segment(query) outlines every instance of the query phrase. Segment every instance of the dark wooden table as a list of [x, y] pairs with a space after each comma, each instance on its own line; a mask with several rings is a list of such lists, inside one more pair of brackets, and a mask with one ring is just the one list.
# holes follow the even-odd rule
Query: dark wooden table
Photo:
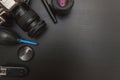
[[[17, 55], [17, 51], [22, 45], [10, 47], [6, 47], [0, 46], [0, 65], [21, 65], [28, 66], [30, 70], [30, 73], [28, 77], [23, 78], [19, 79], [15, 78], [4, 78], [1, 80], [120, 80], [120, 0], [75, 0], [75, 4], [71, 14], [63, 18], [59, 17], [58, 18], [58, 24], [54, 24], [51, 20], [43, 5], [40, 0], [33, 0], [32, 7], [41, 17], [43, 19], [46, 21], [48, 29], [38, 40], [35, 40], [40, 42], [40, 46], [32, 46], [36, 52], [33, 60], [29, 62], [22, 62], [18, 59]], [[34, 39], [29, 38], [26, 33], [21, 30], [16, 24], [13, 28], [24, 38], [32, 40]]]

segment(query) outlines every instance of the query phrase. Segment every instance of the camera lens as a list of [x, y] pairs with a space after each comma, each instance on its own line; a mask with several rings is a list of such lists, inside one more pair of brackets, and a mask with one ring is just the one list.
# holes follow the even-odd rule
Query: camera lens
[[41, 33], [45, 27], [46, 25], [46, 23], [42, 20], [40, 18], [37, 14], [37, 13], [34, 12], [27, 4], [23, 3], [22, 3], [17, 6], [12, 10], [13, 17], [15, 18], [17, 23], [24, 31], [28, 32], [28, 35], [31, 37], [35, 37]]

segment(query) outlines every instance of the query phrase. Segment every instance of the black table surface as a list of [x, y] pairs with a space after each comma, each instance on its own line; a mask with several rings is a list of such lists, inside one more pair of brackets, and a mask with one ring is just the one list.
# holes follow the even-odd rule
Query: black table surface
[[75, 4], [71, 12], [68, 16], [62, 18], [58, 16], [57, 15], [58, 23], [54, 24], [51, 20], [43, 5], [40, 0], [32, 0], [32, 4], [31, 6], [39, 15], [42, 19], [46, 21], [48, 29], [47, 30], [39, 39], [32, 39], [23, 31], [16, 25], [14, 25], [13, 29], [23, 37], [23, 38], [33, 40], [40, 42], [40, 46], [31, 46], [33, 47], [35, 51], [35, 55], [33, 60], [29, 62], [23, 62], [18, 59], [17, 54], [17, 50], [24, 45], [14, 46], [0, 46], [0, 65], [22, 65], [27, 66], [30, 70], [30, 75], [24, 78], [2, 78], [2, 80], [120, 80], [120, 8], [120, 0], [75, 0]]

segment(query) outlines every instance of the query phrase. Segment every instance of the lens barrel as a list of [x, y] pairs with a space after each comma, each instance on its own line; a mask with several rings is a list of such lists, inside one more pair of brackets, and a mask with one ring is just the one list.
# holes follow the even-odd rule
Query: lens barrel
[[31, 37], [35, 37], [41, 33], [45, 27], [46, 25], [46, 23], [42, 20], [40, 18], [35, 11], [32, 10], [27, 4], [23, 3], [21, 3], [21, 4], [15, 7], [12, 11], [13, 16], [15, 19], [17, 23], [24, 31], [28, 32], [28, 35]]

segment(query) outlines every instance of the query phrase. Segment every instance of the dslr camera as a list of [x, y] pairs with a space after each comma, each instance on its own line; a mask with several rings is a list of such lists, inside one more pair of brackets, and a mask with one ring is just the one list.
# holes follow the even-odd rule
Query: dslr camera
[[16, 22], [25, 32], [27, 32], [30, 37], [34, 37], [40, 34], [44, 29], [46, 25], [45, 21], [43, 20], [41, 20], [41, 19], [36, 12], [32, 9], [31, 8], [26, 2], [28, 1], [24, 0], [0, 0], [0, 25], [4, 24], [5, 22], [7, 25], [7, 20], [9, 19], [6, 19], [10, 16], [12, 16], [13, 20], [14, 18]]

